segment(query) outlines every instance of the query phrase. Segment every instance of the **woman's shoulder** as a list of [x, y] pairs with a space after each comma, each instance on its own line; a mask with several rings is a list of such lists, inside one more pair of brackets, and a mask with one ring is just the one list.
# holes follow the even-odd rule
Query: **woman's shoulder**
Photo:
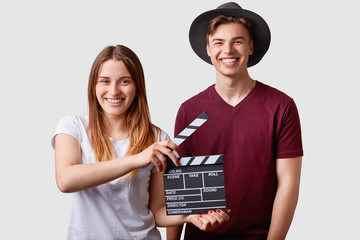
[[55, 144], [55, 137], [56, 135], [64, 133], [74, 137], [75, 138], [80, 142], [83, 137], [87, 134], [88, 118], [87, 116], [65, 116], [60, 119], [57, 124], [55, 132], [52, 138], [52, 145], [54, 148]]
[[157, 135], [158, 135], [158, 141], [168, 140], [172, 140], [171, 139], [167, 133], [168, 132], [166, 132], [163, 130], [159, 128], [159, 131]]
[[71, 135], [76, 135], [79, 140], [81, 135], [86, 135], [87, 133], [87, 128], [89, 120], [88, 116], [65, 116], [60, 119], [57, 125], [55, 134], [63, 133], [67, 133]]
[[88, 116], [80, 116], [72, 115], [69, 115], [62, 117], [59, 121], [58, 125], [72, 125], [76, 126], [77, 125], [82, 125], [86, 127], [87, 127], [89, 120]]
[[68, 115], [63, 117], [59, 120], [62, 121], [60, 120], [67, 121], [87, 121], [88, 123], [89, 118], [88, 116], [84, 116], [72, 115]]

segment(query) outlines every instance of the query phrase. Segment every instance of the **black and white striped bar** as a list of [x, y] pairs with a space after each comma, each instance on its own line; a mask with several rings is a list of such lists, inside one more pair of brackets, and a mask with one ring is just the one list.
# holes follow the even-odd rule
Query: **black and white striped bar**
[[224, 160], [224, 158], [222, 154], [220, 155], [215, 155], [199, 156], [183, 157], [179, 159], [180, 163], [180, 166], [186, 166], [203, 165], [222, 164], [223, 164]]
[[186, 140], [187, 138], [188, 137], [197, 130], [200, 126], [206, 122], [209, 118], [208, 114], [205, 112], [204, 112], [201, 114], [192, 122], [179, 134], [173, 140], [174, 143], [179, 146], [182, 142]]

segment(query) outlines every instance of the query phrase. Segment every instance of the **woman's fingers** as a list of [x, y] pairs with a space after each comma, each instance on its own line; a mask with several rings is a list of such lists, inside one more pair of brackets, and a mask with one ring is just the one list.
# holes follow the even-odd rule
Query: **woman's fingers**
[[210, 212], [209, 210], [209, 214], [203, 215], [202, 214], [202, 219], [204, 223], [203, 228], [204, 231], [209, 231], [213, 230], [213, 229], [221, 224], [216, 220], [218, 219], [213, 216], [213, 212], [212, 211]]
[[158, 142], [160, 144], [171, 149], [173, 151], [179, 151], [179, 149], [177, 145], [171, 141], [169, 140], [165, 140]]
[[209, 214], [202, 214], [199, 218], [202, 222], [203, 223], [200, 229], [204, 231], [210, 231], [221, 225], [230, 220], [230, 218], [228, 214], [227, 215], [224, 211], [217, 209], [219, 210], [213, 211], [211, 210], [207, 213]]
[[155, 155], [152, 161], [157, 168], [159, 172], [163, 172], [166, 168], [167, 167], [166, 162], [166, 157], [158, 151], [153, 154]]
[[176, 166], [180, 165], [179, 160], [173, 151], [174, 149], [178, 150], [178, 149], [177, 145], [169, 140], [165, 140], [165, 141], [156, 142], [140, 153], [135, 155], [135, 160], [137, 164], [137, 168], [138, 167], [142, 168], [148, 166], [151, 162], [155, 165], [159, 172], [163, 172], [166, 170], [167, 164], [167, 160], [166, 156], [167, 156], [173, 161]]
[[152, 145], [148, 148], [148, 161], [153, 163], [157, 168], [159, 172], [162, 172], [166, 170], [167, 166], [167, 161], [166, 156], [167, 156], [173, 161], [175, 165], [180, 165], [179, 161], [177, 157], [174, 153], [172, 149], [173, 148], [177, 148], [176, 144], [168, 140], [164, 140], [166, 141], [157, 142]]
[[207, 217], [206, 214], [201, 214], [203, 215], [200, 215], [199, 219], [201, 220], [202, 224], [200, 228], [203, 231], [210, 231], [212, 226], [211, 227], [211, 223]]
[[[179, 160], [173, 151], [176, 150], [178, 150], [178, 148], [176, 144], [168, 140], [166, 140], [164, 141], [158, 142], [160, 146], [159, 147], [159, 151], [163, 154], [169, 157], [173, 162], [176, 166], [180, 165]], [[166, 157], [164, 161], [166, 162]]]
[[223, 211], [219, 209], [218, 210], [217, 208], [216, 213], [215, 212], [211, 212], [210, 215], [214, 217], [215, 219], [216, 217], [217, 222], [221, 224], [225, 222], [230, 220], [230, 218], [228, 214], [227, 214]]

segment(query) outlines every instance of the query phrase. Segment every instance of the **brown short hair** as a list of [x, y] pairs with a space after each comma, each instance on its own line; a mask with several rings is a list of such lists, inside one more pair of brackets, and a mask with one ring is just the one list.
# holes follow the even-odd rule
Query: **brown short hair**
[[252, 39], [252, 23], [248, 20], [242, 17], [236, 17], [220, 15], [220, 16], [217, 17], [211, 20], [207, 28], [206, 33], [206, 42], [208, 43], [209, 36], [213, 34], [213, 33], [217, 28], [219, 26], [222, 24], [237, 23], [238, 23], [244, 26], [247, 30], [249, 37], [250, 42]]

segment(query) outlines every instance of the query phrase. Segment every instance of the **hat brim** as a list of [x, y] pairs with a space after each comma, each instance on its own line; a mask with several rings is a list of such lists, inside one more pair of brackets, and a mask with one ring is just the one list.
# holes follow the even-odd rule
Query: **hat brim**
[[269, 48], [271, 35], [270, 34], [270, 30], [267, 24], [263, 18], [257, 14], [251, 11], [244, 9], [224, 8], [222, 9], [216, 9], [208, 11], [198, 16], [193, 22], [190, 28], [189, 34], [189, 38], [190, 42], [192, 48], [198, 56], [206, 62], [212, 65], [210, 58], [207, 54], [206, 45], [207, 45], [206, 38], [206, 30], [211, 20], [218, 16], [222, 15], [236, 17], [242, 17], [251, 21], [252, 25], [252, 30], [254, 49], [253, 54], [249, 56], [249, 58], [247, 66], [249, 67], [253, 66], [259, 62], [265, 54]]

